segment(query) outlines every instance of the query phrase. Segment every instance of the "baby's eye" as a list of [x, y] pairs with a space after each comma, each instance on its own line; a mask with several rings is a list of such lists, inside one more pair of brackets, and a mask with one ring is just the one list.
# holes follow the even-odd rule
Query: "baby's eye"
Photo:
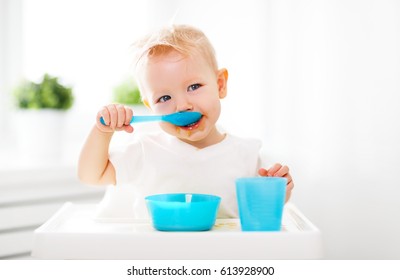
[[201, 87], [201, 85], [199, 84], [192, 84], [194, 85], [190, 85], [187, 90], [188, 92], [197, 90], [197, 89]]
[[161, 97], [156, 101], [162, 103], [163, 103], [171, 99], [172, 98], [168, 95], [165, 95]]

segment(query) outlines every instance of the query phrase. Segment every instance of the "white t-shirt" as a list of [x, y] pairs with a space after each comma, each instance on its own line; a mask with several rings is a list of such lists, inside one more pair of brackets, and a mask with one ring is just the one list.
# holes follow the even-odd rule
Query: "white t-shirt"
[[115, 167], [117, 187], [126, 187], [132, 190], [134, 197], [134, 217], [139, 218], [148, 218], [144, 197], [148, 195], [166, 193], [200, 193], [217, 195], [221, 197], [221, 202], [218, 214], [218, 218], [238, 218], [238, 213], [235, 186], [235, 179], [242, 177], [257, 176], [257, 172], [260, 165], [259, 151], [261, 147], [261, 141], [253, 139], [244, 139], [227, 134], [224, 140], [219, 143], [205, 148], [199, 149], [165, 133], [160, 133], [152, 135], [144, 135], [121, 149], [115, 149], [110, 152], [110, 160]]

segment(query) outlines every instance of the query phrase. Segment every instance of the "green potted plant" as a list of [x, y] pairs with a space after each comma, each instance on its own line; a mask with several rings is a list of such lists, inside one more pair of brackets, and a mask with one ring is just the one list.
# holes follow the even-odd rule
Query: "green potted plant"
[[73, 106], [74, 98], [72, 88], [64, 85], [60, 82], [58, 78], [45, 74], [40, 82], [36, 83], [31, 81], [25, 80], [20, 83], [14, 90], [13, 95], [17, 109], [16, 112], [16, 134], [21, 160], [26, 161], [33, 161], [39, 163], [41, 159], [46, 163], [50, 161], [59, 161], [63, 150], [64, 128], [64, 124], [67, 110]]
[[36, 83], [29, 81], [24, 81], [14, 90], [14, 95], [18, 108], [23, 109], [45, 109], [66, 110], [72, 107], [74, 99], [72, 92], [72, 88], [64, 86], [59, 82], [57, 77], [52, 77], [46, 73], [40, 83]]
[[138, 86], [131, 80], [128, 79], [123, 82], [114, 88], [113, 95], [113, 100], [114, 102], [124, 104], [130, 106], [142, 106], [144, 105], [142, 101], [141, 95]]

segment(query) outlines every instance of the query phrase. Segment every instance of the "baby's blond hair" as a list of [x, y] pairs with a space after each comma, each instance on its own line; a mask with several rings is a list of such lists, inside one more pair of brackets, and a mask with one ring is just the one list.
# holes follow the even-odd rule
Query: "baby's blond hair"
[[169, 53], [170, 51], [174, 50], [185, 56], [192, 57], [198, 55], [202, 56], [212, 69], [216, 71], [218, 67], [214, 49], [210, 42], [203, 32], [196, 28], [186, 25], [173, 25], [159, 30], [159, 31], [149, 35], [138, 41], [134, 45], [136, 54], [134, 63], [136, 70], [149, 58]]

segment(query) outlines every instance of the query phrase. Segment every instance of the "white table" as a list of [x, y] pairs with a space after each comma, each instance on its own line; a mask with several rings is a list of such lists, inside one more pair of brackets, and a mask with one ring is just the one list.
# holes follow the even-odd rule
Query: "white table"
[[95, 221], [94, 216], [95, 205], [81, 205], [66, 203], [56, 214], [34, 232], [32, 257], [42, 259], [317, 259], [322, 257], [321, 235], [319, 230], [292, 204], [287, 204], [284, 211], [282, 232], [241, 232], [240, 223], [238, 219], [218, 219], [212, 230], [201, 232], [166, 232], [156, 231], [148, 220], [139, 220], [127, 222], [101, 222]]

